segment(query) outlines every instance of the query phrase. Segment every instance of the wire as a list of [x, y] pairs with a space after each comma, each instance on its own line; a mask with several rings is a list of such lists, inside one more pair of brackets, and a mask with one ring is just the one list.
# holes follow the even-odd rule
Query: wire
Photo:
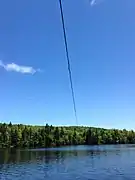
[[62, 1], [60, 0], [59, 1], [59, 3], [61, 15], [62, 25], [63, 29], [64, 41], [66, 54], [67, 60], [68, 70], [70, 83], [72, 95], [73, 104], [75, 116], [77, 126], [78, 125], [78, 121], [76, 107], [75, 98], [73, 84], [72, 77], [71, 68], [69, 54], [68, 49], [68, 45], [67, 41], [66, 32], [64, 18], [62, 5]]

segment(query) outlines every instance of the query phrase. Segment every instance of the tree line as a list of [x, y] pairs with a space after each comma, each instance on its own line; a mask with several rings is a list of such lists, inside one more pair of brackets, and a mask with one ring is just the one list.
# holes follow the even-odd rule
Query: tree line
[[58, 146], [71, 145], [89, 145], [110, 144], [135, 144], [135, 133], [133, 130], [129, 131], [125, 130], [126, 129], [121, 130], [113, 129], [108, 129], [89, 127], [84, 127], [76, 126], [78, 127], [73, 126], [67, 127], [55, 127], [51, 125], [46, 124], [45, 126], [36, 126], [24, 125], [20, 124], [14, 125], [13, 126], [11, 122], [8, 124], [4, 123], [0, 123], [0, 148], [7, 147], [29, 148], [50, 147]]

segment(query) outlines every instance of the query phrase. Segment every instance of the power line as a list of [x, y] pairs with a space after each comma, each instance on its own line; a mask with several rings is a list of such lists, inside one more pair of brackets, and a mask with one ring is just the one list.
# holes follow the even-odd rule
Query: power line
[[59, 1], [59, 3], [61, 15], [62, 25], [63, 29], [64, 41], [66, 54], [68, 69], [69, 77], [71, 89], [72, 95], [73, 104], [74, 110], [76, 121], [77, 125], [78, 123], [78, 121], [76, 107], [75, 98], [73, 84], [72, 77], [71, 68], [69, 54], [68, 50], [68, 46], [66, 34], [65, 23], [64, 18], [62, 5], [62, 1], [60, 0]]

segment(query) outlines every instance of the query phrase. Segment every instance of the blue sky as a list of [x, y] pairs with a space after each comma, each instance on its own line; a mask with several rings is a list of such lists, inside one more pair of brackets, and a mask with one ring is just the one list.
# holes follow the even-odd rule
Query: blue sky
[[[41, 1], [33, 0], [25, 0], [21, 1], [15, 0], [5, 0], [0, 2], [0, 122], [7, 122], [33, 124], [42, 124], [47, 123], [55, 125], [74, 125], [75, 121], [68, 75], [63, 38], [58, 0]], [[135, 41], [135, 20], [134, 22], [135, 13], [134, 9], [135, 5], [135, 0], [98, 0], [92, 3], [88, 0], [63, 0], [63, 5], [71, 63], [77, 109], [78, 119], [80, 125], [86, 125], [111, 128], [126, 128], [128, 129], [135, 128]]]

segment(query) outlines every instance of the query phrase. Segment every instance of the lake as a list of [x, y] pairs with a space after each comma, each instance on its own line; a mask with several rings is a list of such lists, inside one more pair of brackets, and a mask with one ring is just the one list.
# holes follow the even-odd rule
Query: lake
[[20, 149], [14, 150], [15, 149], [6, 150], [0, 149], [0, 180], [61, 180], [72, 180], [76, 179], [81, 180], [131, 180], [135, 179], [135, 145], [102, 145], [100, 146], [76, 146], [56, 148], [46, 149], [38, 149], [18, 150]]

